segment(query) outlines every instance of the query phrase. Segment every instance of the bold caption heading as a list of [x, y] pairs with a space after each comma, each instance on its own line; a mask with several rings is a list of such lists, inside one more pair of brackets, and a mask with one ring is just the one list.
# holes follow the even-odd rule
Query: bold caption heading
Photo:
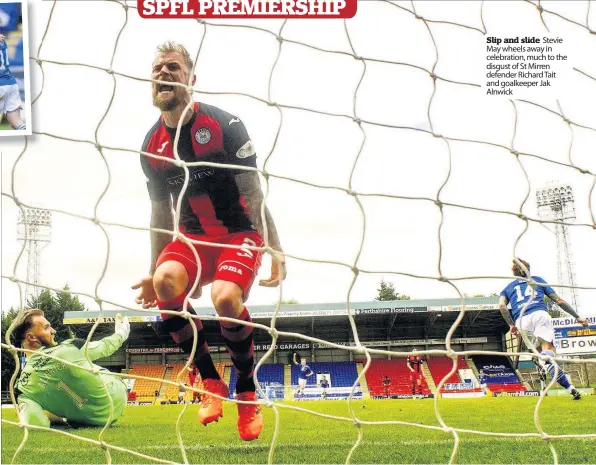
[[357, 12], [357, 0], [137, 0], [138, 12], [142, 18], [352, 18]]

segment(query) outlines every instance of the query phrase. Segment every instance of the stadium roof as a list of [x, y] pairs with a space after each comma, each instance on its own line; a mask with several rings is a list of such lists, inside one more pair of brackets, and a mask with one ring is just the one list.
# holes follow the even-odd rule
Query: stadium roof
[[[461, 312], [461, 299], [427, 299], [419, 300], [375, 301], [349, 303], [354, 315], [371, 315], [408, 314], [432, 312], [440, 313], [445, 312]], [[64, 324], [75, 324], [94, 323], [95, 319], [103, 316], [106, 322], [111, 322], [116, 313], [120, 313], [124, 316], [128, 316], [131, 322], [143, 322], [160, 321], [159, 310], [112, 310], [103, 311], [71, 312], [65, 312]], [[336, 316], [348, 316], [348, 303], [291, 304], [282, 304], [277, 315], [278, 318], [327, 317]], [[498, 310], [498, 297], [483, 297], [463, 299], [464, 305], [468, 311]], [[276, 305], [262, 305], [260, 306], [249, 306], [250, 313], [253, 319], [271, 319], [277, 310]], [[199, 307], [194, 309], [198, 315], [217, 316], [213, 307]]]
[[[444, 338], [459, 315], [461, 308], [461, 299], [433, 299], [432, 300], [376, 301], [351, 303], [350, 307], [353, 311], [360, 340], [366, 341], [381, 340], [414, 340]], [[308, 304], [281, 304], [276, 323], [277, 330], [298, 333], [331, 341], [348, 341], [354, 339], [347, 314], [347, 303]], [[508, 329], [498, 310], [498, 297], [464, 299], [466, 312], [453, 337], [499, 336]], [[161, 318], [158, 310], [146, 311], [108, 310], [103, 312], [101, 323], [113, 323], [116, 312], [128, 316], [132, 324], [135, 344], [143, 345], [168, 344], [172, 343], [169, 335], [161, 334], [158, 328]], [[83, 334], [101, 316], [99, 311], [83, 312], [65, 312], [64, 324], [80, 325]], [[276, 309], [276, 305], [248, 306], [255, 323], [270, 326], [272, 317]], [[208, 339], [219, 337], [219, 324], [214, 321], [202, 320]], [[272, 339], [268, 332], [256, 330], [255, 341], [265, 343]], [[200, 307], [195, 309], [198, 315], [215, 316], [214, 307]]]

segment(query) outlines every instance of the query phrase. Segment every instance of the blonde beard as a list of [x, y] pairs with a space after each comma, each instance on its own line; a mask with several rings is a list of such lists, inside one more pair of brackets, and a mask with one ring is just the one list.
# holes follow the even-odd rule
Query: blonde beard
[[152, 96], [153, 105], [158, 108], [163, 112], [168, 111], [172, 111], [181, 104], [185, 100], [175, 92], [173, 98], [168, 101], [161, 101], [156, 87], [153, 87], [153, 91]]

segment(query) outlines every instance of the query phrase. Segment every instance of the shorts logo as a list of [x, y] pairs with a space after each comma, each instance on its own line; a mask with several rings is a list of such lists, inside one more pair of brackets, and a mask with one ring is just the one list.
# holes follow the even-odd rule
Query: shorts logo
[[227, 270], [242, 275], [242, 269], [238, 268], [234, 266], [228, 265], [223, 265], [220, 267], [220, 271], [224, 271]]
[[247, 257], [252, 259], [254, 256], [254, 252], [247, 248], [247, 246], [257, 247], [256, 246], [256, 242], [249, 238], [245, 238], [241, 247], [240, 248], [241, 252], [238, 252], [237, 255], [240, 256]]
[[211, 133], [208, 128], [202, 127], [200, 128], [199, 128], [195, 134], [195, 138], [198, 144], [204, 145], [210, 142], [211, 138]]

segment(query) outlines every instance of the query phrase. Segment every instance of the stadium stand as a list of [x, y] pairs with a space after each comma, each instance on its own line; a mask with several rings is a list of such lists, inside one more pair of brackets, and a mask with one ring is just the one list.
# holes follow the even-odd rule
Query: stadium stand
[[[172, 385], [168, 385], [165, 394], [167, 399], [173, 401], [177, 401], [179, 393], [179, 389], [178, 386]], [[184, 368], [185, 364], [183, 363], [176, 363], [170, 365], [172, 369], [171, 373], [168, 379], [177, 383], [177, 377], [180, 371]], [[223, 380], [224, 376], [225, 368], [227, 364], [222, 362], [214, 363], [217, 371]], [[189, 386], [189, 377], [187, 371], [180, 380]], [[187, 391], [185, 395], [185, 400], [192, 400], [193, 395], [192, 391]], [[197, 384], [197, 389], [203, 389], [203, 383], [199, 376]]]
[[[397, 351], [410, 351], [414, 340], [418, 349], [445, 350], [444, 336], [459, 315], [454, 311], [443, 312], [441, 318], [435, 317], [438, 310], [447, 307], [454, 310], [462, 302], [458, 299], [438, 299], [434, 300], [350, 303], [360, 312], [357, 317], [361, 338], [364, 343]], [[262, 367], [259, 376], [261, 382], [281, 383], [285, 389], [285, 399], [291, 399], [298, 383], [298, 367], [287, 362], [279, 366], [280, 361], [290, 360], [294, 351], [307, 358], [314, 372], [330, 372], [331, 389], [343, 386], [342, 391], [352, 386], [357, 378], [359, 364], [348, 359], [355, 355], [342, 349], [312, 346], [304, 341], [291, 341], [286, 344], [280, 344], [267, 364]], [[99, 362], [104, 366], [124, 370], [133, 366], [132, 375], [147, 375], [148, 365], [155, 365], [157, 372], [156, 377], [164, 376], [168, 380], [176, 377], [176, 370], [165, 372], [167, 365], [183, 364], [185, 356], [177, 350], [170, 336], [157, 331], [153, 325], [137, 322], [133, 322], [129, 346]], [[451, 347], [457, 351], [504, 351], [503, 334], [509, 330], [498, 309], [498, 298], [467, 298], [465, 303], [475, 309], [467, 310], [463, 325], [467, 325], [467, 332], [458, 329]], [[351, 327], [345, 316], [332, 313], [345, 311], [345, 303], [328, 304], [299, 304], [288, 306], [281, 311], [302, 312], [300, 317], [280, 318], [275, 325], [279, 331], [294, 332], [314, 337], [323, 336], [332, 342], [342, 343], [350, 339]], [[364, 396], [378, 394], [380, 377], [373, 374], [384, 363], [395, 366], [390, 375], [392, 382], [392, 393], [411, 393], [408, 376], [404, 382], [399, 380], [406, 368], [402, 356], [391, 361], [381, 357], [373, 359], [373, 364], [362, 381], [361, 389]], [[460, 359], [460, 369], [468, 369], [475, 373], [489, 364], [509, 369], [514, 378], [502, 380], [502, 372], [488, 382], [490, 390], [522, 390], [519, 372], [514, 369], [506, 356], [486, 360], [477, 355], [473, 361]], [[237, 379], [217, 322], [205, 321], [204, 326], [214, 361], [226, 366], [223, 377], [233, 392]], [[436, 385], [452, 367], [452, 360], [446, 357], [427, 356], [423, 369], [427, 388], [436, 395]], [[572, 360], [567, 368], [575, 385], [590, 387], [596, 384], [596, 364], [573, 364]], [[169, 385], [160, 381], [150, 382], [138, 380], [131, 390], [139, 397], [154, 397], [157, 389], [164, 398]], [[90, 311], [85, 315], [90, 322], [80, 324], [80, 312], [65, 312], [65, 324], [75, 326], [77, 333], [86, 334], [92, 329], [94, 319], [101, 315], [98, 311]], [[255, 331], [255, 359], [262, 358], [271, 346], [270, 335], [264, 331]], [[270, 325], [270, 318], [259, 317], [260, 312], [269, 314], [275, 310], [274, 306], [253, 306], [250, 313], [261, 323]], [[307, 384], [313, 399], [322, 398], [315, 390], [316, 377], [310, 377]], [[428, 311], [392, 312], [400, 307], [417, 309], [424, 308]], [[144, 313], [129, 311], [128, 315], [135, 318], [145, 318]], [[450, 383], [462, 383], [457, 374], [449, 378]], [[177, 400], [178, 394], [173, 386], [172, 397]], [[325, 328], [325, 334], [318, 334], [319, 328]], [[529, 372], [535, 372], [535, 367], [528, 367]], [[528, 384], [525, 389], [537, 389]], [[584, 382], [577, 382], [580, 374]], [[330, 315], [318, 315], [326, 311]], [[343, 376], [345, 369], [350, 374]], [[318, 362], [312, 362], [313, 355]]]
[[[426, 361], [431, 374], [435, 383], [438, 386], [440, 382], [452, 369], [453, 365], [453, 361], [451, 358], [444, 356], [429, 356]], [[462, 383], [456, 370], [456, 372], [446, 380], [446, 383]], [[468, 369], [468, 365], [463, 357], [459, 355], [458, 360], [458, 369]]]
[[[308, 363], [314, 373], [328, 373], [332, 382], [332, 387], [349, 387], [353, 385], [358, 376], [356, 365], [356, 363], [347, 361], [348, 362], [316, 362]], [[299, 367], [293, 364], [292, 369], [292, 385], [298, 385], [298, 381]], [[316, 376], [307, 377], [307, 386], [316, 386]]]
[[[167, 399], [174, 400], [178, 400], [179, 387], [172, 385], [167, 385], [165, 394]], [[180, 371], [184, 368], [185, 364], [179, 363], [181, 364], [176, 363], [171, 365], [172, 370], [168, 379], [172, 381], [177, 382], [177, 378]], [[181, 377], [180, 381], [188, 385], [189, 381], [188, 371]]]
[[[384, 359], [373, 359], [369, 368], [366, 374], [366, 379], [371, 397], [379, 396], [384, 397], [386, 393], [385, 387], [382, 383], [382, 379], [386, 374], [391, 378], [391, 384], [389, 388], [389, 395], [412, 395], [412, 384], [410, 376], [410, 372], [406, 365], [405, 359], [394, 359], [390, 360]], [[422, 379], [422, 393], [425, 395], [431, 392], [425, 379]]]
[[[260, 367], [257, 374], [260, 386], [263, 390], [267, 392], [270, 398], [284, 399], [284, 365], [280, 363], [276, 363], [274, 364], [265, 364]], [[238, 378], [235, 369], [232, 368], [229, 386], [230, 388], [230, 397], [233, 398], [235, 394], [235, 389]]]
[[527, 390], [525, 386], [521, 383], [514, 370], [511, 366], [507, 357], [502, 356], [480, 355], [474, 355], [473, 360], [479, 370], [483, 370], [487, 378], [487, 388], [492, 392], [500, 392], [523, 391]]
[[[155, 397], [155, 391], [160, 389], [161, 385], [161, 380], [156, 381], [154, 380], [136, 379], [134, 385], [133, 391], [135, 392], [137, 397]], [[163, 365], [133, 365], [129, 373], [133, 375], [150, 377], [159, 379], [163, 379], [167, 367]]]

